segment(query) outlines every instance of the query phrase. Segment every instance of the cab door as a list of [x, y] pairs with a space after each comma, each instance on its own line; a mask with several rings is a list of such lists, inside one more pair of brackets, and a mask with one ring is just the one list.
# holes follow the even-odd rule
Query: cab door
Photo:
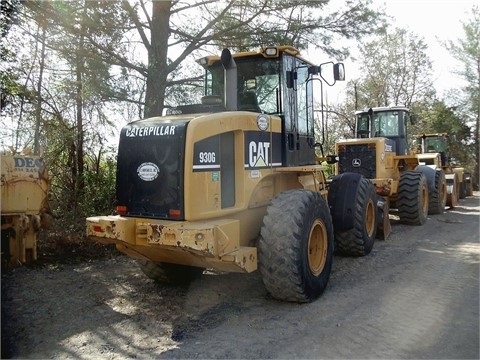
[[284, 120], [284, 143], [285, 149], [284, 160], [285, 166], [293, 166], [315, 164], [316, 160], [315, 153], [315, 147], [313, 109], [313, 89], [308, 73], [308, 68], [307, 64], [298, 59], [285, 55], [283, 63], [283, 77], [286, 83], [283, 99], [285, 119]]

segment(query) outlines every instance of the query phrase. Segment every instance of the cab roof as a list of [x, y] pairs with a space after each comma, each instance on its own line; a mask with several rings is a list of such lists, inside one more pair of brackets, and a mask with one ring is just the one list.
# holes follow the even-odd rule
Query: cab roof
[[[300, 59], [305, 62], [312, 65], [314, 64], [300, 56], [300, 51], [296, 48], [292, 46], [286, 45], [281, 46], [269, 46], [260, 48], [256, 51], [240, 52], [232, 53], [232, 57], [235, 59], [244, 58], [261, 55], [266, 58], [278, 58], [283, 53], [288, 54]], [[205, 68], [209, 67], [213, 64], [220, 61], [221, 59], [219, 55], [211, 55], [195, 60]]]
[[[408, 112], [410, 111], [407, 107], [401, 106], [389, 106], [385, 107], [375, 107], [371, 108], [375, 114], [375, 112], [394, 111], [404, 111]], [[365, 108], [364, 110], [360, 110], [355, 112], [356, 116], [358, 114], [368, 113], [369, 109], [370, 108]]]

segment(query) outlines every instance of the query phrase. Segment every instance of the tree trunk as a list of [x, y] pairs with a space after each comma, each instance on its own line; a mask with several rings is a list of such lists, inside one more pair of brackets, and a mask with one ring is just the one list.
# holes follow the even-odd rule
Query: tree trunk
[[[480, 128], [479, 130], [480, 124], [480, 99], [478, 99], [477, 102], [476, 126], [475, 131], [475, 168], [473, 176], [473, 184], [475, 184], [476, 188], [476, 190], [480, 190], [480, 169], [479, 165], [480, 157]], [[480, 89], [480, 82], [479, 84], [479, 91]]]
[[35, 121], [34, 144], [34, 151], [35, 156], [40, 154], [39, 136], [40, 132], [41, 117], [42, 103], [42, 98], [41, 93], [42, 87], [43, 73], [45, 65], [45, 52], [46, 30], [45, 25], [46, 24], [42, 23], [41, 46], [40, 64], [39, 73], [39, 77], [37, 85], [37, 99], [35, 113]]
[[172, 1], [152, 1], [152, 8], [151, 37], [151, 45], [148, 51], [148, 72], [145, 102], [145, 117], [160, 116], [164, 105], [164, 97], [168, 73], [167, 70], [167, 56], [168, 48], [169, 28], [170, 10], [172, 6]]
[[[78, 43], [76, 58], [76, 115], [76, 160], [74, 165], [76, 169], [76, 178], [73, 179], [75, 184], [75, 194], [78, 200], [82, 198], [84, 190], [84, 152], [83, 148], [84, 142], [83, 115], [83, 85], [84, 63], [84, 17], [82, 16], [80, 33]], [[84, 4], [84, 12], [86, 9], [86, 4]]]

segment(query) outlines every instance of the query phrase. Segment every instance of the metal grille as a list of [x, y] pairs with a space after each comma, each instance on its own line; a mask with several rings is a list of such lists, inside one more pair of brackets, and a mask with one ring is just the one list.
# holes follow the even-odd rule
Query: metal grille
[[339, 151], [339, 173], [352, 172], [361, 174], [368, 179], [374, 179], [376, 176], [376, 157], [375, 144], [349, 144], [347, 145], [342, 145]]

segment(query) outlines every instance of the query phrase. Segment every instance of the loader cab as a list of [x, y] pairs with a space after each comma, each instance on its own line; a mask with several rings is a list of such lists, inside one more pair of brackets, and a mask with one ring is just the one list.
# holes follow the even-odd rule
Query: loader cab
[[440, 166], [448, 166], [450, 156], [448, 148], [448, 135], [444, 133], [440, 134], [425, 134], [416, 136], [414, 144], [417, 154], [440, 154]]
[[205, 85], [203, 101], [214, 98], [222, 102], [227, 111], [246, 111], [276, 116], [280, 117], [282, 124], [282, 166], [294, 166], [312, 164], [316, 163], [315, 145], [313, 79], [315, 75], [323, 76], [320, 70], [325, 71], [329, 65], [333, 70], [330, 79], [325, 79], [330, 86], [337, 80], [344, 80], [343, 64], [328, 63], [316, 66], [299, 57], [299, 50], [289, 46], [263, 48], [258, 52], [239, 53], [232, 55], [224, 52], [220, 58], [211, 57], [203, 58], [198, 61], [205, 69]]
[[408, 155], [407, 130], [407, 123], [411, 121], [409, 110], [404, 107], [377, 107], [362, 111], [356, 111], [356, 138], [367, 138], [384, 137], [393, 140], [395, 143], [395, 148], [394, 150], [397, 155]]
[[418, 149], [420, 153], [428, 153], [447, 152], [447, 136], [442, 134], [443, 135], [435, 135], [423, 134], [415, 138], [415, 144]]

